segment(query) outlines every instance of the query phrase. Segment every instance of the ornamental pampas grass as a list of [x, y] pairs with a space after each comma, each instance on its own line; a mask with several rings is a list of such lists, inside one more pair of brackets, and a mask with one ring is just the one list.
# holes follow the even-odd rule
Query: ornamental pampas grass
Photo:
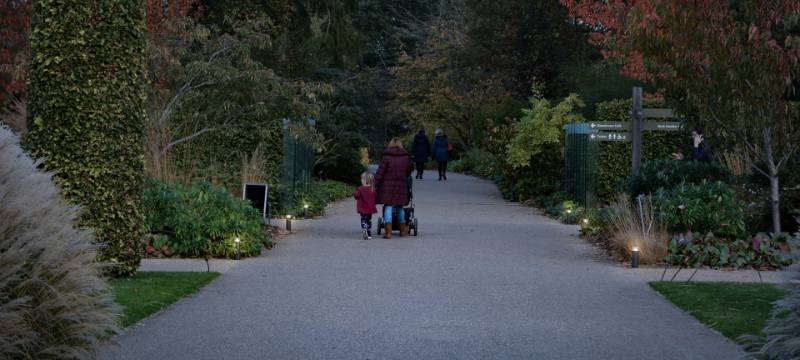
[[93, 358], [99, 341], [116, 332], [118, 328], [111, 311], [114, 307], [104, 281], [99, 276], [99, 264], [95, 263], [96, 252], [91, 231], [74, 227], [76, 208], [65, 205], [60, 196], [59, 189], [53, 184], [50, 174], [40, 172], [33, 161], [20, 149], [18, 138], [7, 128], [0, 126], [0, 359], [60, 358], [77, 359]]
[[[751, 351], [746, 358], [753, 359], [800, 359], [800, 264], [797, 263], [787, 271], [791, 281], [785, 285], [788, 294], [782, 299], [774, 303], [770, 319], [768, 319], [760, 335], [745, 335], [740, 340], [744, 342], [746, 350]], [[798, 252], [798, 243], [800, 243], [800, 231], [794, 238], [794, 251], [795, 261], [800, 260], [800, 252]]]

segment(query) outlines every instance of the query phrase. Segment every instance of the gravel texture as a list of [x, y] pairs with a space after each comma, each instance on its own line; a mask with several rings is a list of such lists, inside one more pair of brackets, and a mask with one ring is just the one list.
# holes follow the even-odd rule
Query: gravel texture
[[645, 272], [661, 270], [631, 271], [600, 256], [591, 246], [574, 236], [577, 229], [537, 215], [531, 209], [503, 201], [495, 186], [483, 180], [452, 174], [446, 183], [428, 179], [415, 183], [420, 236], [362, 241], [354, 201], [345, 201], [331, 208], [326, 216], [285, 239], [265, 256], [241, 263], [196, 294], [134, 326], [101, 351], [101, 359], [489, 359], [733, 359], [742, 356], [737, 345], [682, 312], [647, 286]]

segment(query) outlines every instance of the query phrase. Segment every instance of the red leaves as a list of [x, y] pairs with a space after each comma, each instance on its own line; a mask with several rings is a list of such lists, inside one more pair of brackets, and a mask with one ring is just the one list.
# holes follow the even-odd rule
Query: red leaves
[[165, 2], [164, 0], [145, 0], [145, 15], [148, 32], [152, 34], [165, 31], [164, 24], [167, 22], [179, 20], [187, 18], [192, 18], [196, 20], [199, 16], [199, 11], [197, 11], [197, 0], [170, 0]]
[[29, 30], [32, 0], [0, 2], [0, 42], [3, 47], [0, 57], [0, 104], [4, 103], [7, 94], [19, 94], [24, 92], [25, 86], [25, 72], [27, 65], [27, 56], [28, 50], [26, 38]]

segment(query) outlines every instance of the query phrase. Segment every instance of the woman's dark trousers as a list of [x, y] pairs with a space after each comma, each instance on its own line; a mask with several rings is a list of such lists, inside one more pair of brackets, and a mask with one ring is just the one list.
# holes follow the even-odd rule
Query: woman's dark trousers
[[438, 161], [439, 180], [447, 180], [446, 174], [447, 168], [447, 161]]
[[422, 179], [423, 173], [424, 171], [425, 161], [416, 161], [416, 167], [417, 173], [416, 178], [421, 179]]

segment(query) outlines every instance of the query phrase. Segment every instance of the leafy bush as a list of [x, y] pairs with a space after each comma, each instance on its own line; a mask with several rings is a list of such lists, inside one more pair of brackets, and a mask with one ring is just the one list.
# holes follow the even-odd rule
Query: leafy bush
[[343, 182], [354, 185], [360, 183], [360, 177], [365, 169], [361, 161], [361, 156], [360, 148], [367, 145], [365, 141], [360, 137], [354, 136], [346, 136], [340, 139], [337, 139], [335, 145], [325, 155], [322, 160], [317, 166], [315, 170], [317, 174], [320, 178]]
[[105, 283], [100, 277], [103, 264], [96, 261], [97, 250], [91, 230], [74, 227], [76, 208], [64, 204], [58, 189], [51, 180], [51, 175], [39, 172], [34, 162], [23, 153], [16, 137], [6, 128], [0, 126], [0, 220], [0, 312], [0, 359], [27, 359], [60, 358], [85, 359], [92, 358], [100, 340], [119, 329], [112, 315], [114, 307]]
[[[606, 203], [614, 201], [618, 192], [624, 190], [620, 188], [620, 183], [630, 175], [631, 154], [631, 142], [600, 142], [596, 175], [596, 195], [599, 200]], [[657, 131], [644, 131], [642, 142], [642, 160], [645, 161], [671, 158], [671, 154], [677, 152], [686, 153], [690, 144], [687, 130], [677, 132]], [[629, 99], [598, 103], [596, 107], [597, 121], [630, 121], [629, 113], [631, 104]], [[657, 107], [664, 105], [658, 102], [646, 102], [645, 107]]]
[[733, 240], [717, 237], [712, 232], [696, 237], [683, 238], [679, 237], [673, 238], [669, 245], [669, 255], [664, 259], [668, 264], [685, 267], [709, 266], [716, 268], [730, 266], [737, 268], [752, 267], [758, 269], [777, 269], [791, 264], [792, 260], [787, 256], [789, 249], [788, 235], [783, 234], [771, 235], [759, 234], [748, 240]]
[[630, 175], [627, 179], [628, 194], [632, 197], [642, 194], [648, 194], [653, 193], [662, 188], [669, 189], [683, 183], [696, 184], [704, 181], [711, 182], [720, 181], [730, 185], [734, 180], [729, 170], [720, 164], [692, 161], [659, 160], [655, 160], [644, 163], [635, 174]]
[[47, 158], [42, 167], [55, 173], [54, 178], [63, 190], [64, 197], [71, 203], [85, 206], [79, 217], [79, 225], [94, 228], [98, 242], [105, 245], [100, 247], [99, 260], [112, 263], [108, 270], [117, 274], [131, 274], [137, 269], [140, 257], [137, 247], [144, 230], [141, 210], [141, 197], [143, 182], [143, 129], [145, 89], [144, 60], [145, 30], [141, 0], [107, 1], [44, 0], [35, 2], [30, 37], [31, 53], [35, 55], [30, 62], [28, 92], [29, 132], [26, 138], [26, 146], [34, 157]]
[[563, 191], [563, 159], [557, 149], [549, 149], [546, 156], [536, 156], [531, 159], [531, 166], [515, 169], [503, 161], [498, 162], [498, 169], [491, 178], [498, 187], [504, 198], [514, 201], [524, 202], [530, 200], [535, 200], [539, 203], [554, 198], [560, 198], [560, 202], [570, 198]]
[[576, 94], [571, 94], [555, 106], [550, 101], [534, 95], [530, 100], [530, 108], [522, 109], [523, 117], [513, 125], [514, 135], [506, 146], [506, 155], [511, 166], [516, 168], [529, 166], [532, 158], [546, 149], [546, 145], [563, 143], [564, 134], [563, 125], [582, 121], [583, 117], [576, 112], [585, 105]]
[[593, 236], [599, 236], [609, 231], [610, 231], [613, 212], [615, 211], [615, 208], [611, 206], [588, 209], [585, 214], [585, 221], [582, 222], [580, 231], [582, 235]]
[[153, 179], [146, 189], [144, 199], [145, 222], [151, 235], [146, 248], [147, 253], [152, 255], [196, 257], [207, 256], [212, 257], [231, 258], [235, 256], [235, 238], [240, 237], [241, 256], [256, 256], [260, 254], [262, 247], [271, 245], [270, 238], [264, 230], [260, 214], [247, 202], [233, 197], [225, 188], [216, 188], [206, 181], [184, 188], [180, 186], [165, 184]]
[[484, 177], [491, 177], [497, 170], [497, 161], [493, 154], [487, 151], [481, 149], [475, 148], [464, 153], [460, 159], [452, 162], [450, 166], [451, 171], [466, 173]]
[[744, 204], [738, 199], [736, 194], [727, 184], [720, 182], [711, 183], [703, 181], [697, 184], [689, 184], [683, 183], [671, 189], [660, 189], [651, 196], [652, 202], [664, 220], [668, 231], [672, 233], [681, 233], [690, 232], [702, 234], [712, 233], [718, 236], [733, 239], [747, 237], [745, 222]]
[[278, 212], [283, 215], [288, 214], [298, 216], [302, 215], [304, 211], [303, 206], [307, 204], [309, 206], [308, 215], [312, 217], [324, 215], [324, 211], [327, 205], [345, 198], [352, 196], [355, 190], [354, 186], [342, 182], [331, 180], [319, 180], [311, 183], [307, 192], [298, 191], [294, 199], [298, 199], [295, 209], [285, 209]]

